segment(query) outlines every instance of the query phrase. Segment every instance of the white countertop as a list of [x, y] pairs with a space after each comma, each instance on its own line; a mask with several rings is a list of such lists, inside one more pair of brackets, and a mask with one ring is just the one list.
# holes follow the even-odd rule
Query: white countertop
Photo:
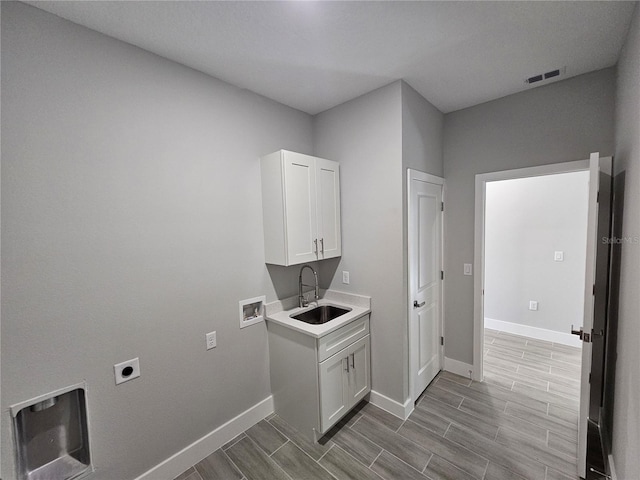
[[[370, 306], [371, 298], [367, 296], [358, 295], [332, 290], [321, 291], [319, 300], [310, 302], [309, 306], [302, 308], [298, 307], [298, 296], [276, 301], [265, 305], [265, 316], [267, 321], [275, 323], [314, 337], [319, 338], [371, 312]], [[326, 323], [317, 325], [310, 324], [291, 318], [291, 316], [314, 308], [319, 305], [332, 305], [350, 308], [349, 312]]]

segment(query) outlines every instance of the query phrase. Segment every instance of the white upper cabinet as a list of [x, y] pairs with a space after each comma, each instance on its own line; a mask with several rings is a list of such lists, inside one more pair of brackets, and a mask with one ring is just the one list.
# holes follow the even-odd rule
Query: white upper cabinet
[[261, 162], [265, 259], [266, 263], [287, 266], [341, 256], [339, 166], [337, 162], [283, 150], [262, 157]]

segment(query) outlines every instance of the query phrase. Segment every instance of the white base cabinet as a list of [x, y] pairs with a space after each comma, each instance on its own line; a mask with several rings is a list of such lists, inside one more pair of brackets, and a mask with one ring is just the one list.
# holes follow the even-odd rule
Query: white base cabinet
[[324, 433], [349, 411], [370, 391], [370, 374], [369, 370], [370, 346], [370, 338], [368, 335], [319, 364], [320, 417], [321, 433]]
[[286, 266], [299, 264], [341, 256], [340, 199], [339, 164], [329, 160], [284, 150], [280, 150], [261, 158], [261, 174], [265, 259], [266, 263]]
[[267, 322], [269, 336], [270, 370], [275, 413], [310, 439], [315, 441], [322, 436], [370, 392], [370, 352], [369, 315], [366, 315], [321, 338], [315, 338], [308, 335], [271, 322]]

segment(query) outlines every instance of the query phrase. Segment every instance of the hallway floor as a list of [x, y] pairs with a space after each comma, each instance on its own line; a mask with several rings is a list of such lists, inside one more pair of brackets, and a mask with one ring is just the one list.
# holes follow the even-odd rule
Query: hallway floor
[[419, 399], [409, 419], [404, 421], [364, 401], [317, 444], [310, 443], [276, 415], [268, 417], [180, 475], [176, 480], [272, 480], [311, 479], [330, 480], [387, 479], [516, 480], [524, 478], [534, 480], [559, 480], [576, 479], [576, 450], [580, 364], [579, 349], [495, 331], [487, 330], [485, 336], [485, 382], [480, 383], [442, 371]]

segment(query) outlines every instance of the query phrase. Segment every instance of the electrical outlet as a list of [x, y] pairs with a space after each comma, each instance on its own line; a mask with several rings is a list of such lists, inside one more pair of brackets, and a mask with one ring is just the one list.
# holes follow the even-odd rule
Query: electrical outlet
[[206, 349], [209, 350], [216, 347], [217, 345], [216, 331], [212, 331], [214, 332], [207, 333], [206, 336]]
[[140, 376], [140, 369], [139, 360], [136, 356], [136, 358], [114, 365], [115, 381], [116, 385], [129, 381]]
[[342, 283], [345, 284], [349, 284], [350, 282], [350, 275], [348, 271], [343, 271], [342, 274]]
[[538, 302], [536, 301], [530, 301], [529, 304], [529, 310], [536, 311], [538, 310]]

